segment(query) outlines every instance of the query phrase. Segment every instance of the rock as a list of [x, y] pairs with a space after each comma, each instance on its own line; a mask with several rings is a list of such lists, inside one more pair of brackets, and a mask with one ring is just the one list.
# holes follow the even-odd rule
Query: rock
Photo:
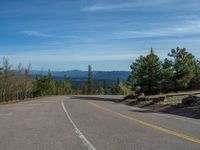
[[144, 93], [140, 93], [136, 96], [138, 101], [145, 101], [145, 94]]
[[137, 98], [144, 98], [145, 96], [145, 94], [143, 93], [139, 93], [137, 96]]
[[182, 104], [186, 106], [190, 106], [192, 104], [199, 103], [200, 99], [200, 97], [190, 95], [187, 97], [182, 99]]

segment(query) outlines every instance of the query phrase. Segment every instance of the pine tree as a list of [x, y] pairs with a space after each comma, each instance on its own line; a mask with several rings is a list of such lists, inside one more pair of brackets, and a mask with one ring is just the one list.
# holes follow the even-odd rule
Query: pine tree
[[176, 49], [172, 49], [171, 51], [172, 52], [167, 55], [171, 57], [175, 60], [173, 61], [174, 65], [174, 80], [175, 90], [184, 90], [188, 88], [192, 79], [195, 77], [195, 73], [196, 61], [193, 55], [192, 54], [187, 52], [185, 48], [181, 49], [178, 46]]
[[56, 94], [57, 88], [56, 82], [53, 78], [50, 70], [49, 68], [48, 73], [47, 80], [45, 84], [46, 84], [47, 88], [46, 86], [47, 90], [48, 95], [52, 95]]
[[200, 89], [200, 62], [198, 61], [196, 61], [194, 72], [194, 74], [195, 74], [190, 83], [190, 88], [193, 89]]
[[170, 60], [166, 58], [163, 63], [162, 66], [162, 91], [167, 92], [171, 90], [171, 92], [174, 88], [174, 78], [173, 80], [174, 74], [173, 65], [173, 61]]
[[92, 75], [92, 68], [90, 64], [88, 67], [88, 75], [87, 88], [87, 94], [92, 94], [93, 90], [93, 86]]
[[146, 56], [140, 56], [138, 60], [137, 58], [136, 60], [131, 66], [132, 71], [131, 76], [131, 80], [129, 81], [133, 82], [131, 84], [132, 86], [133, 84], [136, 89], [136, 92], [143, 92], [147, 94], [154, 94], [159, 92], [160, 91], [161, 77], [161, 61], [160, 61], [158, 56], [153, 52], [153, 49], [151, 49], [150, 54], [149, 54]]
[[107, 95], [108, 93], [108, 88], [106, 80], [103, 81], [103, 86], [104, 94]]

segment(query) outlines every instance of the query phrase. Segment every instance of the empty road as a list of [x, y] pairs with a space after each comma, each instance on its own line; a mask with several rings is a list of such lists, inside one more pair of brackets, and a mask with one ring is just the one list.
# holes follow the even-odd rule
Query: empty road
[[112, 96], [105, 97], [101, 96], [97, 97], [93, 96], [75, 96], [71, 97], [63, 96], [57, 96], [53, 97], [46, 97], [35, 100], [22, 102], [13, 104], [0, 105], [0, 150], [200, 150], [200, 120], [159, 113], [155, 113], [147, 110], [131, 107], [110, 101]]

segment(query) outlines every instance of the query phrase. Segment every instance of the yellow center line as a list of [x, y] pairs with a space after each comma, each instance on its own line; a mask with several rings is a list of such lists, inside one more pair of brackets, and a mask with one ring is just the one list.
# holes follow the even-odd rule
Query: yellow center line
[[97, 108], [98, 108], [111, 113], [117, 115], [121, 117], [129, 120], [134, 121], [148, 127], [150, 127], [154, 129], [156, 129], [165, 133], [167, 133], [171, 135], [173, 135], [177, 137], [179, 137], [186, 140], [194, 142], [200, 144], [200, 139], [189, 136], [175, 131], [169, 130], [171, 129], [164, 128], [157, 125], [152, 124], [138, 119], [130, 116], [125, 115], [109, 109], [99, 105], [93, 102], [87, 102], [90, 104]]

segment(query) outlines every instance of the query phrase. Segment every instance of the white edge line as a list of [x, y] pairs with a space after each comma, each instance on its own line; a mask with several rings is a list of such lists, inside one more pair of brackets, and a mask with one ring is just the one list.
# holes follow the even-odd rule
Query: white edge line
[[62, 99], [61, 104], [62, 106], [64, 111], [66, 114], [69, 120], [73, 126], [76, 133], [83, 143], [88, 149], [89, 150], [96, 150], [94, 147], [87, 139], [77, 127], [71, 118], [63, 102], [63, 101]]

